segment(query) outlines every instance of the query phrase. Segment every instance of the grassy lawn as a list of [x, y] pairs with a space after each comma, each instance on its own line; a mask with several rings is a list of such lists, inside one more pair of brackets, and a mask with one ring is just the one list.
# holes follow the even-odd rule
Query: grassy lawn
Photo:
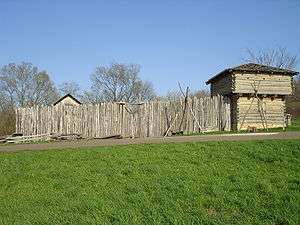
[[135, 145], [94, 148], [78, 150], [4, 153], [0, 153], [0, 224], [6, 225], [17, 224], [128, 224], [269, 224], [300, 224], [300, 140], [288, 141], [219, 142], [177, 144]]
[[[300, 118], [298, 118], [293, 120], [292, 119], [292, 124], [285, 129], [285, 131], [300, 131]], [[282, 128], [273, 128], [271, 129], [269, 130], [271, 131], [283, 131]]]
[[[283, 130], [283, 128], [282, 127], [274, 128], [269, 128], [268, 131], [265, 129], [259, 129], [256, 131], [257, 133], [264, 132], [277, 132], [294, 131], [300, 131], [300, 118], [295, 118], [297, 119], [292, 120], [292, 124], [287, 127]], [[185, 134], [183, 136], [203, 135], [221, 134], [228, 134], [245, 133], [250, 133], [246, 130], [242, 130], [240, 131], [216, 131], [200, 133], [199, 132], [195, 133]]]
[[292, 121], [292, 125], [287, 128], [290, 129], [288, 128], [295, 130], [300, 131], [300, 118], [298, 118]]

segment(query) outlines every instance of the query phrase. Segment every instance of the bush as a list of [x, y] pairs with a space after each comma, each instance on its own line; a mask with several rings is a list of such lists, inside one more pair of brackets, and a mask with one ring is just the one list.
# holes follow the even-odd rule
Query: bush
[[287, 112], [291, 114], [292, 114], [293, 118], [297, 118], [300, 117], [300, 81], [299, 79], [294, 82], [294, 94], [286, 99]]
[[4, 111], [0, 111], [0, 136], [11, 134], [14, 132], [15, 132], [15, 113], [13, 109], [8, 109]]

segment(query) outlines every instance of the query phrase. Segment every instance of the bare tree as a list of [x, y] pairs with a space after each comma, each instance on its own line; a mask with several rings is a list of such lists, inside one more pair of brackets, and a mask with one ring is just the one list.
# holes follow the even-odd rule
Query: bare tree
[[[160, 98], [161, 99], [165, 100], [174, 101], [178, 100], [182, 98], [182, 94], [180, 90], [171, 90], [173, 91], [168, 91], [166, 95]], [[199, 89], [201, 90], [192, 91], [189, 93], [189, 97], [195, 97], [199, 98], [206, 97], [210, 96], [210, 95], [209, 91], [202, 89], [204, 90]]]
[[182, 96], [179, 90], [169, 90], [166, 95], [161, 97], [162, 100], [173, 101], [174, 101], [178, 100], [182, 98]]
[[61, 96], [65, 95], [70, 94], [75, 97], [78, 98], [80, 95], [80, 89], [79, 85], [75, 82], [74, 81], [70, 81], [68, 82], [63, 82], [63, 83], [59, 85], [58, 89]]
[[202, 89], [203, 90], [198, 90], [191, 93], [191, 96], [199, 98], [205, 97], [209, 97], [210, 96], [210, 92], [208, 90]]
[[46, 71], [39, 71], [37, 67], [34, 66], [30, 63], [24, 63], [18, 64], [13, 63], [3, 66], [0, 70], [0, 91], [1, 89], [3, 94], [7, 97], [11, 105], [24, 107], [25, 106], [31, 106], [37, 104], [43, 104], [47, 105], [53, 103], [57, 97], [57, 93], [53, 83], [50, 78]]
[[93, 96], [94, 99], [102, 101], [118, 101], [135, 102], [143, 100], [149, 100], [155, 97], [155, 93], [153, 87], [151, 83], [146, 81], [142, 81], [139, 76], [140, 69], [140, 65], [131, 64], [127, 64], [113, 63], [109, 66], [101, 66], [96, 68], [95, 72], [91, 76], [92, 87], [89, 96]]
[[0, 111], [4, 111], [5, 110], [11, 106], [10, 104], [9, 97], [5, 94], [3, 90], [0, 90]]
[[298, 59], [297, 55], [294, 55], [288, 52], [286, 48], [282, 47], [278, 47], [274, 49], [262, 49], [258, 51], [255, 51], [251, 49], [246, 49], [247, 57], [243, 59], [246, 63], [247, 62], [262, 64], [272, 66], [280, 68], [290, 69], [291, 70], [295, 69], [298, 61]]
[[95, 91], [87, 90], [89, 91], [84, 91], [84, 92], [80, 97], [81, 102], [86, 103], [97, 104], [95, 103], [103, 102], [105, 101], [102, 95], [100, 94], [99, 96], [99, 93], [95, 93]]

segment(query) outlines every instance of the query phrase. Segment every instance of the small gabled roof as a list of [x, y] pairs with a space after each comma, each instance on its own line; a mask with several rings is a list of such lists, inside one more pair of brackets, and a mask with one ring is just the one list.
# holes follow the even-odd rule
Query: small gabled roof
[[258, 73], [277, 74], [283, 74], [293, 76], [299, 74], [299, 72], [294, 71], [271, 66], [263, 65], [262, 64], [248, 63], [249, 64], [244, 64], [231, 68], [226, 69], [214, 76], [205, 83], [208, 84], [213, 82], [217, 79], [231, 72], [245, 72]]
[[68, 94], [62, 97], [53, 104], [54, 106], [60, 102], [64, 99], [68, 97], [72, 98], [73, 100], [79, 104], [83, 104], [82, 103], [70, 94]]

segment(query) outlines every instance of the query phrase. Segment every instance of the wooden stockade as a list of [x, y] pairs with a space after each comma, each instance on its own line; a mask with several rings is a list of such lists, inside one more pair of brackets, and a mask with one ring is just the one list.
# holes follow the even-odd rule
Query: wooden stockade
[[18, 108], [16, 111], [16, 132], [25, 135], [36, 135], [53, 133], [56, 134], [79, 134], [85, 138], [99, 138], [120, 135], [123, 137], [153, 137], [166, 136], [171, 134], [180, 132], [189, 133], [224, 130], [230, 130], [230, 102], [228, 97], [215, 96], [214, 97], [194, 98], [188, 98], [186, 102], [184, 99], [176, 101], [154, 101], [138, 104], [116, 103], [104, 103], [92, 105], [87, 105], [71, 106], [67, 105], [47, 106], [36, 106], [29, 108]]

